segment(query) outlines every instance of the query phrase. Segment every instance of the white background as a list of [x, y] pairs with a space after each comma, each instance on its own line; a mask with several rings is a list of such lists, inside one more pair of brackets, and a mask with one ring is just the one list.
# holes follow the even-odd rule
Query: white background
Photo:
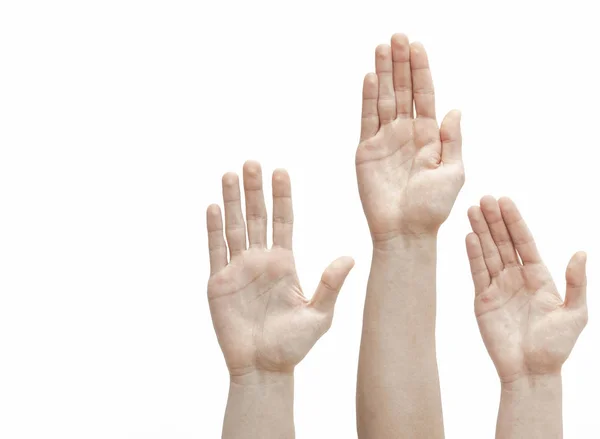
[[598, 235], [598, 101], [600, 97], [597, 43], [600, 33], [591, 1], [573, 0], [562, 2], [378, 1], [226, 2], [186, 1], [45, 1], [7, 0], [0, 2], [0, 438], [166, 438], [219, 438], [229, 379], [214, 333], [205, 296], [208, 271], [205, 230], [205, 207], [220, 200], [220, 176], [228, 170], [240, 171], [245, 159], [261, 160], [270, 194], [270, 174], [275, 167], [287, 167], [292, 177], [296, 216], [295, 249], [299, 273], [306, 292], [312, 292], [324, 267], [337, 256], [351, 254], [357, 262], [338, 301], [333, 327], [296, 370], [296, 421], [298, 438], [351, 438], [355, 436], [355, 382], [363, 304], [370, 260], [370, 242], [356, 187], [353, 158], [359, 132], [362, 75], [373, 69], [374, 48], [399, 30], [424, 43], [429, 52], [437, 91], [438, 117], [455, 106], [462, 110], [467, 181], [439, 238], [438, 350], [447, 438], [493, 438], [499, 393], [498, 379], [481, 341], [472, 310], [473, 291], [463, 242], [468, 229], [466, 210], [484, 194], [512, 196], [519, 205], [560, 288], [564, 289], [564, 268], [576, 250], [588, 250], [590, 321], [564, 369], [565, 437], [583, 439], [600, 437], [597, 397], [600, 387], [598, 374], [600, 243]]

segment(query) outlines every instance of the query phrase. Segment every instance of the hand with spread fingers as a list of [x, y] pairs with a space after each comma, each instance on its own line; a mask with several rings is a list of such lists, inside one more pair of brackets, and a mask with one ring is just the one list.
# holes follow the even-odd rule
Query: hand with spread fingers
[[296, 273], [292, 248], [292, 230], [293, 218], [290, 180], [286, 171], [276, 170], [273, 174], [273, 246], [267, 248], [267, 216], [262, 187], [262, 175], [259, 163], [249, 161], [244, 164], [243, 176], [246, 210], [246, 223], [242, 213], [240, 189], [237, 174], [231, 173], [225, 174], [222, 181], [225, 212], [225, 233], [229, 250], [228, 260], [220, 208], [216, 205], [209, 206], [207, 213], [211, 274], [208, 284], [208, 298], [215, 330], [230, 373], [231, 384], [223, 434], [224, 438], [245, 437], [270, 438], [293, 437], [293, 370], [331, 325], [336, 299], [344, 281], [354, 263], [350, 257], [342, 257], [333, 262], [324, 272], [314, 295], [310, 300], [304, 296]]
[[[566, 271], [566, 294], [563, 300], [539, 254], [532, 236], [514, 203], [510, 199], [487, 196], [481, 199], [480, 206], [471, 207], [468, 214], [473, 232], [467, 236], [466, 243], [475, 289], [475, 312], [482, 337], [502, 382], [503, 393], [498, 424], [498, 437], [562, 437], [560, 406], [561, 396], [561, 367], [571, 352], [578, 337], [587, 323], [585, 253], [579, 251], [571, 258]], [[527, 423], [518, 422], [519, 418], [527, 418]], [[516, 430], [518, 428], [528, 428], [532, 430]]]
[[427, 54], [423, 46], [417, 43], [409, 44], [407, 37], [401, 34], [392, 36], [391, 45], [379, 45], [376, 50], [376, 74], [370, 73], [364, 78], [362, 119], [360, 143], [356, 153], [356, 168], [360, 195], [374, 242], [383, 241], [399, 236], [435, 233], [448, 216], [464, 181], [464, 171], [461, 152], [460, 112], [454, 110], [447, 114], [439, 127], [436, 118], [434, 88]]

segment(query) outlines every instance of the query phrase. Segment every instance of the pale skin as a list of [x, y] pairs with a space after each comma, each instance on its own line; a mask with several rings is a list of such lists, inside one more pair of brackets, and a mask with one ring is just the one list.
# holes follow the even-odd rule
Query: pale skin
[[390, 45], [379, 45], [376, 50], [376, 72], [366, 75], [363, 86], [363, 104], [360, 142], [356, 154], [356, 166], [359, 191], [373, 242], [373, 256], [365, 304], [357, 389], [357, 425], [359, 439], [376, 439], [392, 437], [415, 438], [440, 438], [444, 436], [441, 402], [435, 345], [436, 269], [436, 250], [438, 230], [449, 214], [464, 181], [461, 147], [460, 112], [450, 111], [439, 126], [436, 118], [434, 89], [427, 55], [423, 46], [417, 43], [410, 44], [406, 36], [397, 34], [392, 37]]
[[207, 210], [207, 223], [211, 273], [208, 283], [208, 298], [214, 326], [230, 375], [230, 388], [222, 435], [223, 439], [283, 439], [294, 438], [293, 401], [294, 369], [316, 342], [330, 327], [337, 297], [345, 279], [354, 264], [352, 258], [342, 257], [334, 261], [324, 272], [312, 298], [305, 297], [296, 274], [292, 245], [293, 217], [290, 180], [286, 170], [276, 170], [273, 174], [273, 238], [271, 247], [267, 247], [267, 215], [262, 186], [262, 170], [257, 162], [249, 161], [244, 164], [243, 177], [246, 211], [246, 219], [243, 215], [238, 175], [231, 173], [225, 174], [222, 179], [225, 216], [225, 240], [221, 211], [218, 205], [210, 205]]
[[475, 289], [475, 312], [482, 337], [500, 378], [502, 391], [496, 433], [496, 438], [562, 438], [562, 392], [561, 369], [587, 322], [585, 253], [579, 251], [571, 258], [566, 271], [566, 293], [563, 300], [547, 268], [542, 261], [531, 233], [514, 203], [508, 198], [495, 199], [489, 195], [481, 199], [480, 206], [470, 207], [468, 214], [473, 232], [467, 236], [466, 243]]

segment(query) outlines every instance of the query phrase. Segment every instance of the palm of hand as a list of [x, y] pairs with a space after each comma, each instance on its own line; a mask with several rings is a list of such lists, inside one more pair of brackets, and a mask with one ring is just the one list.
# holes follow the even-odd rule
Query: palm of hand
[[[273, 245], [269, 250], [266, 244], [267, 215], [262, 188], [262, 176], [260, 164], [248, 161], [244, 166], [244, 184], [247, 222], [243, 218], [238, 176], [230, 172], [223, 177], [223, 197], [225, 208], [225, 231], [228, 246], [223, 238], [223, 222], [219, 205], [210, 205], [207, 211], [207, 221], [211, 274], [208, 284], [209, 305], [217, 337], [231, 374], [241, 376], [255, 371], [290, 372], [331, 325], [336, 298], [346, 277], [355, 262], [349, 257], [338, 258], [324, 272], [313, 297], [309, 300], [303, 295], [296, 272], [292, 248], [292, 231], [293, 217], [290, 180], [286, 171], [278, 170], [273, 173]], [[230, 254], [229, 262], [227, 256], [227, 246]]]
[[571, 312], [563, 307], [563, 301], [546, 267], [542, 264], [507, 267], [494, 279], [489, 287], [476, 297], [475, 307], [478, 323], [484, 342], [501, 378], [505, 380], [510, 380], [523, 375], [553, 373], [565, 362], [574, 345], [577, 338], [582, 329], [581, 322], [574, 318]]
[[473, 232], [467, 236], [467, 247], [475, 288], [475, 312], [482, 337], [501, 379], [508, 382], [527, 375], [535, 375], [559, 372], [587, 321], [587, 309], [585, 297], [585, 253], [574, 254], [567, 269], [567, 289], [564, 302], [549, 272], [540, 257], [532, 236], [515, 205], [511, 200], [504, 198], [498, 201], [488, 196], [482, 199], [480, 205], [469, 209], [469, 217]]
[[209, 300], [213, 322], [229, 368], [233, 374], [242, 374], [248, 370], [256, 369], [281, 371], [291, 368], [305, 356], [312, 346], [327, 328], [326, 319], [307, 306], [308, 301], [303, 295], [296, 273], [292, 251], [284, 248], [269, 249], [247, 249], [234, 261], [210, 279], [208, 290]]
[[[376, 74], [366, 75], [363, 90], [363, 112], [361, 138], [356, 154], [357, 177], [362, 204], [374, 239], [383, 239], [405, 234], [418, 234], [436, 231], [449, 214], [458, 193], [464, 182], [464, 174], [461, 155], [460, 114], [455, 111], [449, 113], [439, 129], [435, 116], [435, 107], [432, 82], [426, 53], [420, 44], [409, 45], [405, 35], [394, 35], [391, 46], [378, 46], [376, 53]], [[412, 115], [413, 103], [416, 110], [416, 118]]]
[[414, 121], [410, 119], [398, 119], [381, 128], [376, 136], [360, 144], [357, 151], [357, 176], [359, 184], [359, 191], [366, 215], [374, 235], [379, 236], [402, 234], [416, 234], [436, 230], [448, 216], [464, 180], [462, 165], [442, 164], [440, 158], [441, 142], [439, 138], [432, 138], [429, 147], [418, 146], [415, 142], [414, 130], [420, 129], [418, 125], [429, 125], [421, 128], [438, 131], [435, 120]]

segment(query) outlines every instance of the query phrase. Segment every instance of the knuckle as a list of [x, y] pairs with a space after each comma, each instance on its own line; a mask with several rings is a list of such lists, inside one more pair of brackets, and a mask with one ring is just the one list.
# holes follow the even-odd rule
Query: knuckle
[[293, 218], [290, 218], [282, 216], [277, 215], [273, 217], [273, 222], [278, 224], [287, 225], [292, 225], [293, 223]]

